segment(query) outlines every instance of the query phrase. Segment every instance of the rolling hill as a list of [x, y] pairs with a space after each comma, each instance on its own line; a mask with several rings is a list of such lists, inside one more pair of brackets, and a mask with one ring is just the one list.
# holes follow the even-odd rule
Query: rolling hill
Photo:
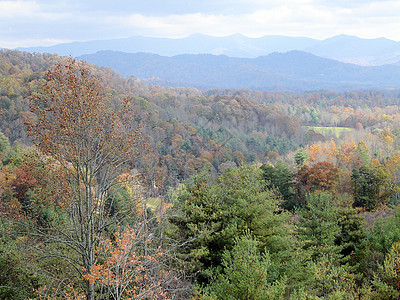
[[144, 79], [151, 83], [161, 85], [193, 87], [202, 89], [221, 88], [234, 88], [239, 89], [244, 88], [260, 90], [293, 91], [318, 90], [322, 89], [337, 90], [382, 89], [396, 89], [400, 87], [400, 65], [389, 65], [370, 67], [361, 66], [337, 61], [316, 56], [312, 54], [300, 51], [291, 51], [284, 53], [275, 53], [255, 58], [238, 58], [221, 55], [202, 54], [192, 55], [188, 54], [169, 57], [145, 53], [128, 53], [113, 51], [100, 51], [94, 54], [80, 56], [79, 59], [98, 65], [111, 68], [125, 76], [132, 75], [140, 79]]

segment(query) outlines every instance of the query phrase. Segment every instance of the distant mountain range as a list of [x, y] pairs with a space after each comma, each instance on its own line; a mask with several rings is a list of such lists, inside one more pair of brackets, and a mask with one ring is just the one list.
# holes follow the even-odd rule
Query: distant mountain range
[[203, 54], [226, 55], [231, 57], [254, 58], [267, 55], [274, 52], [286, 52], [294, 50], [303, 51], [319, 56], [345, 62], [368, 66], [373, 66], [396, 63], [400, 62], [400, 42], [389, 40], [384, 38], [372, 39], [364, 39], [353, 36], [341, 35], [323, 40], [319, 40], [303, 37], [271, 36], [265, 36], [258, 38], [251, 38], [238, 34], [225, 37], [214, 37], [201, 34], [196, 34], [183, 38], [167, 38], [145, 37], [138, 36], [120, 39], [67, 43], [46, 47], [17, 48], [20, 50], [41, 53], [45, 52], [76, 57], [85, 54], [91, 54], [103, 50], [121, 51], [131, 53], [144, 52], [167, 56], [173, 56], [183, 54]]
[[291, 91], [296, 92], [325, 89], [334, 90], [381, 89], [400, 89], [400, 65], [396, 64], [369, 67], [340, 62], [335, 60], [324, 58], [302, 51], [291, 51], [284, 53], [275, 52], [268, 55], [255, 58], [237, 58], [224, 55], [200, 54], [186, 54], [169, 57], [146, 53], [127, 53], [109, 50], [80, 56], [78, 58], [100, 66], [110, 67], [124, 76], [132, 75], [141, 79], [146, 79], [151, 83], [161, 85], [195, 87], [202, 89], [221, 88], [245, 88], [261, 90]]
[[251, 38], [238, 34], [225, 37], [214, 37], [200, 34], [196, 34], [185, 38], [175, 38], [133, 37], [121, 39], [68, 43], [45, 47], [18, 48], [22, 50], [32, 52], [45, 52], [76, 57], [101, 66], [110, 67], [125, 76], [131, 75], [151, 83], [161, 85], [195, 87], [202, 89], [219, 88], [242, 88], [298, 92], [308, 90], [400, 89], [400, 43], [383, 38], [373, 39], [364, 39], [353, 36], [341, 35], [323, 40], [318, 40], [304, 37], [266, 36], [258, 38]]

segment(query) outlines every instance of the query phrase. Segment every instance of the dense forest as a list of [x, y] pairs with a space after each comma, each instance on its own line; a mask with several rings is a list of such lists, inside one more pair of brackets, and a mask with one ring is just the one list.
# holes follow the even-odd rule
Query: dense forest
[[400, 295], [400, 211], [397, 207], [400, 199], [400, 92], [395, 90], [350, 92], [310, 91], [301, 94], [246, 90], [203, 90], [154, 86], [132, 77], [124, 78], [111, 70], [57, 55], [0, 50], [0, 298], [9, 299], [397, 299]]

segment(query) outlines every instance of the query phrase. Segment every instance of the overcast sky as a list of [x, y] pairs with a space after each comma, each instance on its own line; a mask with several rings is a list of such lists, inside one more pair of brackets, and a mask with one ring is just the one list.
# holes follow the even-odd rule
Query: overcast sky
[[283, 0], [123, 0], [10, 0], [6, 1], [0, 0], [0, 47], [12, 48], [22, 46], [45, 46], [64, 42], [119, 38], [137, 35], [165, 37], [183, 37], [195, 33], [201, 33], [216, 36], [224, 36], [239, 33], [252, 37], [259, 37], [265, 35], [305, 36], [319, 39], [323, 39], [340, 34], [354, 35], [365, 38], [385, 37], [400, 42], [400, 0]]

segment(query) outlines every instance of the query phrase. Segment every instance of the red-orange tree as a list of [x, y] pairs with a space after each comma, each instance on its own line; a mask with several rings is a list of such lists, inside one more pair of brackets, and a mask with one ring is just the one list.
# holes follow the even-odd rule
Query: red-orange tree
[[339, 178], [339, 174], [340, 170], [332, 163], [325, 161], [323, 161], [316, 164], [308, 170], [308, 178], [306, 186], [307, 190], [312, 190], [331, 191], [335, 190]]
[[[44, 80], [32, 94], [31, 109], [37, 116], [37, 120], [29, 125], [29, 133], [34, 139], [35, 145], [44, 154], [53, 157], [58, 163], [63, 171], [62, 180], [65, 191], [63, 197], [57, 200], [68, 217], [66, 222], [49, 234], [48, 230], [42, 233], [50, 238], [52, 242], [62, 243], [70, 250], [75, 252], [77, 259], [73, 260], [69, 257], [63, 257], [73, 264], [78, 273], [76, 278], [82, 278], [82, 274], [78, 274], [84, 270], [91, 274], [97, 261], [96, 248], [100, 240], [110, 224], [116, 221], [117, 216], [110, 220], [108, 209], [113, 206], [110, 202], [109, 191], [112, 186], [120, 183], [116, 179], [121, 172], [131, 169], [141, 144], [140, 129], [124, 117], [129, 115], [123, 112], [114, 112], [107, 105], [106, 91], [99, 79], [92, 75], [87, 65], [73, 59], [67, 59], [57, 65], [54, 69], [47, 72]], [[95, 299], [95, 288], [93, 282], [84, 279], [81, 286], [85, 293], [87, 299]], [[128, 105], [122, 105], [124, 109]]]

